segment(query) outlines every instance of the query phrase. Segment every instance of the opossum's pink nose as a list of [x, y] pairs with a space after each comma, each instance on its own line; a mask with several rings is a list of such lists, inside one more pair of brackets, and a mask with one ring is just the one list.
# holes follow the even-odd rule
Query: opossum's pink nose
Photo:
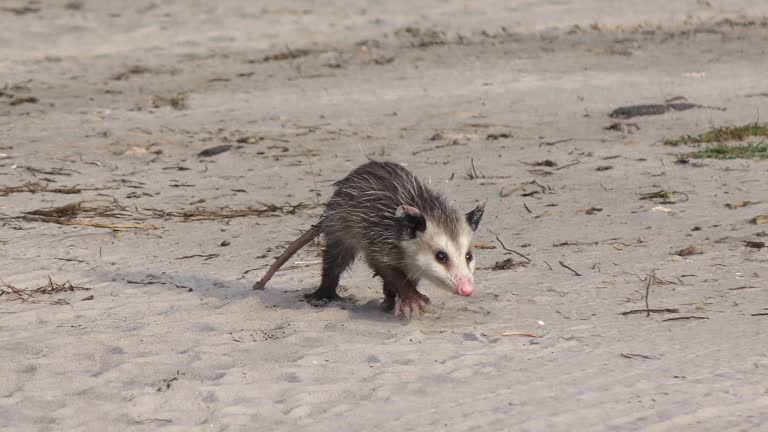
[[473, 282], [469, 279], [460, 279], [456, 286], [456, 291], [458, 295], [465, 296], [471, 296], [474, 290]]

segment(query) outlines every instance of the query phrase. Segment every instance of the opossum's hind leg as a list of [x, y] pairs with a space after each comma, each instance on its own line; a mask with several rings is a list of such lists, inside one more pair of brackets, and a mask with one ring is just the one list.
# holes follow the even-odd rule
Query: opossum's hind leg
[[391, 279], [384, 279], [383, 289], [384, 295], [384, 299], [382, 303], [382, 308], [386, 311], [390, 312], [394, 310], [396, 303], [397, 292], [395, 283], [392, 283], [395, 281]]
[[354, 249], [347, 247], [340, 242], [334, 241], [328, 241], [323, 252], [323, 260], [322, 277], [320, 286], [314, 293], [306, 295], [306, 299], [317, 300], [337, 301], [342, 299], [336, 291], [342, 274], [354, 261], [356, 253]]

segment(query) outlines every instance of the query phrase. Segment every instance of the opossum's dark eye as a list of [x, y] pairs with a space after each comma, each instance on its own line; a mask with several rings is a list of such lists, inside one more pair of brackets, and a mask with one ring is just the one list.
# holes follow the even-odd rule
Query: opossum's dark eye
[[465, 256], [467, 263], [470, 263], [473, 259], [473, 255], [471, 251], [468, 251]]
[[435, 259], [440, 263], [446, 263], [448, 260], [448, 256], [446, 252], [442, 251], [438, 251], [435, 255]]

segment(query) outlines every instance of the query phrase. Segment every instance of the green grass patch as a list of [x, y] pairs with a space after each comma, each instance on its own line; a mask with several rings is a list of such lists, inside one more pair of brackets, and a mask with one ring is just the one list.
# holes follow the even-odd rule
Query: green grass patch
[[689, 197], [686, 193], [672, 190], [659, 189], [658, 191], [640, 194], [640, 200], [650, 200], [659, 204], [673, 204], [688, 201]]
[[762, 143], [753, 145], [732, 145], [720, 144], [697, 151], [685, 154], [685, 156], [690, 158], [729, 159], [768, 159], [768, 143]]
[[741, 126], [728, 126], [716, 128], [699, 135], [687, 135], [674, 139], [666, 139], [663, 143], [670, 146], [675, 146], [697, 144], [718, 143], [722, 143], [730, 141], [743, 141], [748, 138], [757, 136], [760, 137], [768, 137], [768, 124], [753, 123]]

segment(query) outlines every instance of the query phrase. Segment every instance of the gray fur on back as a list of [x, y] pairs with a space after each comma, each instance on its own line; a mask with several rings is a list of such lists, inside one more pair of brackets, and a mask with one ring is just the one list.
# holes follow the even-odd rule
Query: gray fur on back
[[427, 217], [428, 231], [430, 222], [436, 224], [451, 238], [458, 238], [464, 217], [448, 203], [443, 196], [431, 190], [421, 181], [401, 165], [389, 162], [370, 161], [355, 169], [343, 179], [335, 183], [336, 191], [326, 205], [326, 209], [319, 223], [320, 229], [325, 236], [329, 253], [336, 253], [331, 248], [350, 248], [365, 255], [370, 265], [376, 270], [386, 266], [401, 267], [404, 259], [400, 244], [408, 236], [395, 213], [398, 206], [405, 205], [415, 207]]

